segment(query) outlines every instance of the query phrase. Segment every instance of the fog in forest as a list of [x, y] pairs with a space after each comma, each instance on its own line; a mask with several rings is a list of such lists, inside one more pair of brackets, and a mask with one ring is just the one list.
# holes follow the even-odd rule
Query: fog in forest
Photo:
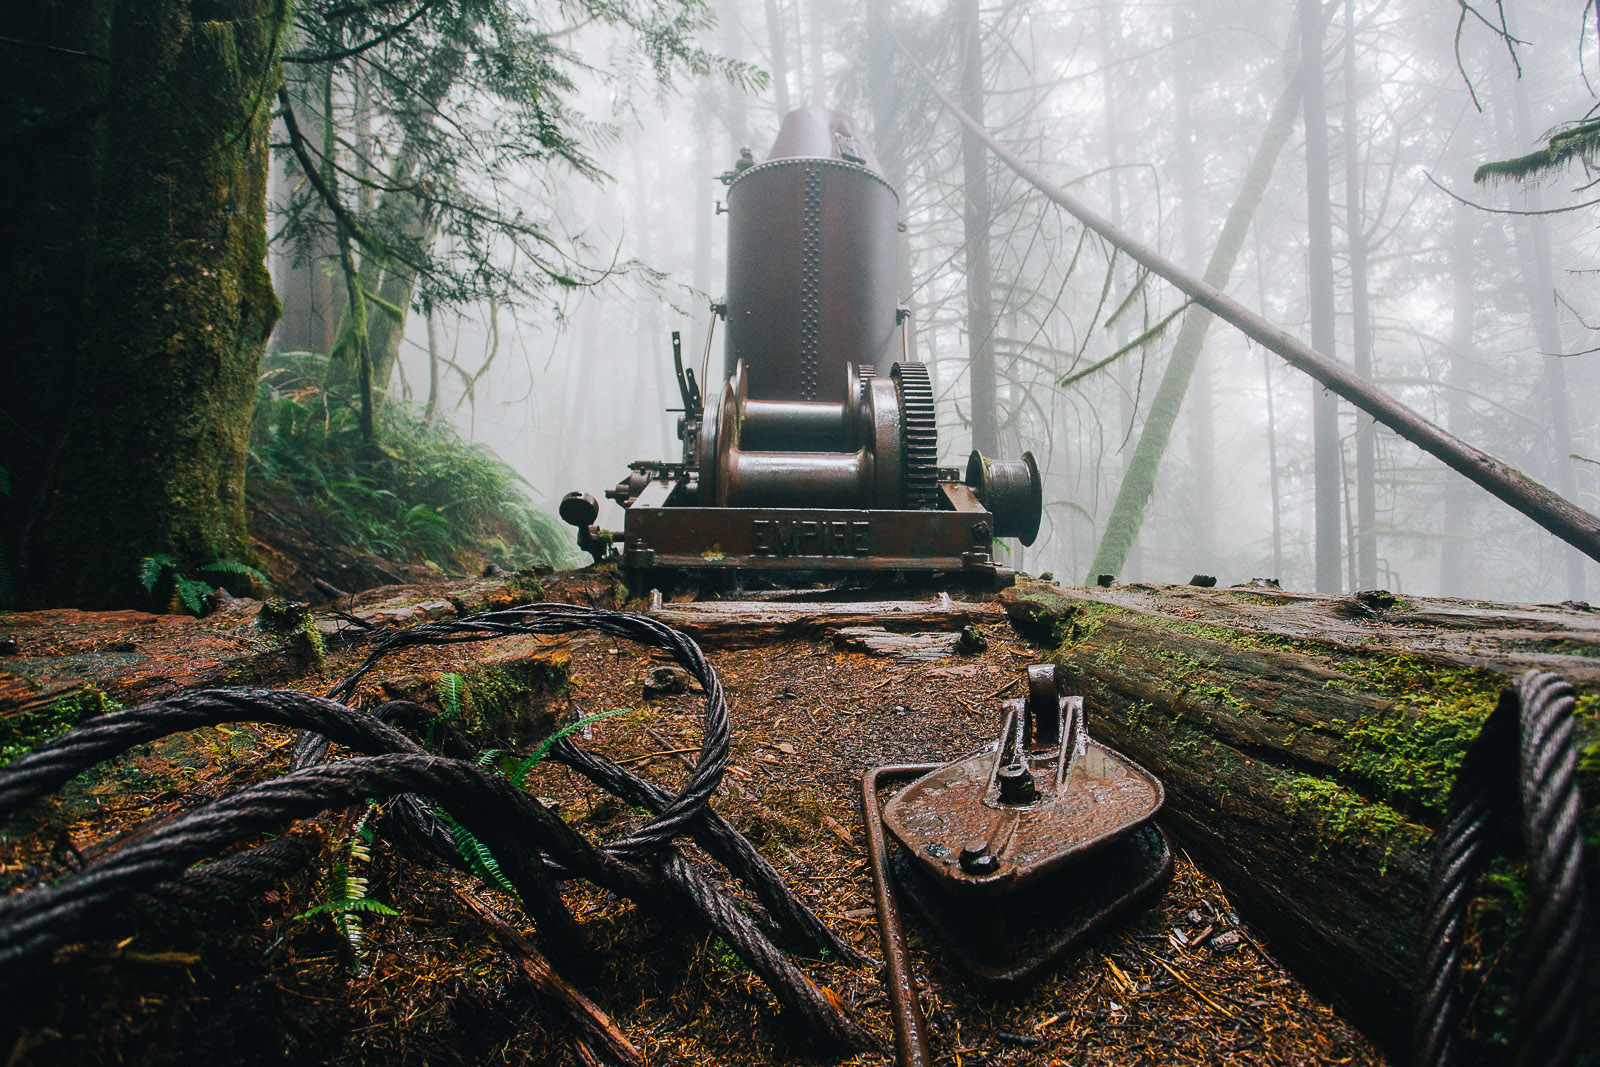
[[[876, 8], [830, 0], [724, 0], [698, 44], [772, 75], [763, 89], [715, 73], [660, 82], [610, 27], [564, 27], [560, 45], [590, 69], [574, 71], [572, 129], [605, 175], [589, 178], [555, 159], [508, 174], [486, 196], [544, 222], [581, 287], [552, 283], [519, 300], [413, 303], [390, 392], [424, 405], [437, 370], [436, 410], [519, 469], [547, 511], [571, 488], [602, 495], [636, 459], [678, 459], [669, 331], [681, 331], [690, 364], [700, 366], [725, 269], [724, 173], [745, 146], [764, 159], [785, 109], [822, 104], [857, 118], [901, 197], [911, 358], [928, 363], [936, 390], [941, 465], [962, 466], [973, 445], [972, 352], [993, 350], [999, 457], [1033, 451], [1043, 471], [1046, 511], [1039, 541], [1000, 562], [1076, 584], [1086, 579], [1141, 440], [1165, 423], [1156, 397], [1194, 313], [1171, 285], [1145, 274], [988, 154], [978, 182], [989, 208], [974, 238], [961, 132], [916, 71], [973, 105], [1002, 143], [1124, 228], [1197, 274], [1228, 258], [1225, 291], [1296, 337], [1314, 341], [1315, 188], [1327, 188], [1334, 346], [1318, 346], [1440, 426], [1594, 511], [1600, 479], [1600, 294], [1593, 180], [1581, 159], [1533, 180], [1473, 181], [1480, 164], [1526, 155], [1595, 105], [1597, 29], [1577, 5], [1507, 4], [1513, 47], [1487, 22], [1443, 0], [1363, 0], [1322, 6], [1321, 136], [1308, 139], [1302, 29], [1292, 2], [899, 4]], [[1276, 577], [1285, 589], [1316, 589], [1314, 383], [1225, 323], [1213, 322], [1203, 339], [1119, 581], [1182, 582], [1201, 572], [1227, 584]], [[1341, 400], [1323, 485], [1338, 503], [1338, 587], [1517, 601], [1588, 600], [1600, 592], [1600, 568]], [[331, 251], [297, 263], [280, 241], [272, 265], [286, 317], [326, 314], [308, 296], [339, 271]], [[985, 241], [991, 276], [988, 322], [974, 312], [968, 281], [977, 239]], [[1217, 254], [1229, 211], [1250, 224], [1234, 247]], [[346, 85], [333, 91], [334, 113], [359, 114], [359, 96]], [[721, 334], [710, 340], [711, 395], [722, 364]], [[272, 196], [281, 209], [290, 191], [280, 159]], [[1256, 196], [1246, 176], [1264, 157], [1269, 168]], [[600, 525], [620, 529], [621, 513], [607, 502]], [[963, 71], [975, 42], [982, 85]]]

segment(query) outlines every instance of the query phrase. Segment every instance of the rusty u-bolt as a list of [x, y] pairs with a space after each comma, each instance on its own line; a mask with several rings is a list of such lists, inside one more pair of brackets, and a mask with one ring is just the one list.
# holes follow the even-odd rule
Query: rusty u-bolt
[[908, 963], [898, 906], [888, 868], [889, 856], [877, 796], [879, 782], [886, 779], [903, 780], [915, 779], [939, 769], [939, 764], [902, 764], [867, 769], [862, 778], [862, 796], [867, 843], [879, 929], [885, 960], [887, 993], [894, 1024], [898, 1067], [930, 1067], [932, 1059], [923, 1031], [925, 1024]]

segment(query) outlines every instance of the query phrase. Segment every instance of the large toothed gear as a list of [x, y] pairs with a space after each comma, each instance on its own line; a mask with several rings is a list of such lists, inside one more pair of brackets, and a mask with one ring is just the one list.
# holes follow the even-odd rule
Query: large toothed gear
[[915, 362], [895, 362], [891, 369], [891, 376], [897, 384], [903, 447], [904, 487], [904, 506], [909, 509], [930, 509], [936, 507], [938, 484], [936, 417], [930, 379], [925, 365]]

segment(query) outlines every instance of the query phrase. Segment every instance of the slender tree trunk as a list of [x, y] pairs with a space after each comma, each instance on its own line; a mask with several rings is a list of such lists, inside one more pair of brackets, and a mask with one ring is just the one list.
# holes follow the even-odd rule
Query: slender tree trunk
[[812, 106], [829, 106], [828, 89], [825, 66], [825, 43], [828, 32], [826, 15], [822, 0], [810, 0], [809, 8], [810, 22], [810, 73], [807, 99]]
[[[368, 341], [372, 377], [378, 392], [384, 393], [396, 367], [418, 273], [409, 263], [392, 259], [383, 271], [376, 304], [368, 313]], [[432, 246], [437, 230], [437, 218], [433, 211], [411, 197], [410, 202], [400, 205], [402, 231], [406, 239], [420, 249]]]
[[[1271, 513], [1271, 578], [1281, 581], [1282, 563], [1281, 491], [1277, 453], [1277, 433], [1272, 375], [1273, 363], [1270, 352], [1262, 350], [1263, 361], [1268, 474]], [[1260, 229], [1254, 228], [1253, 237], [1258, 295], [1257, 304], [1265, 313], [1266, 307], [1265, 270], [1262, 254]]]
[[[1324, 25], [1320, 0], [1298, 0], [1305, 124], [1308, 224], [1308, 273], [1312, 347], [1332, 359], [1335, 354], [1335, 335], [1328, 139], [1324, 86]], [[1319, 592], [1341, 592], [1340, 477], [1338, 417], [1336, 396], [1319, 384], [1312, 383], [1315, 542], [1315, 589]]]
[[[1130, 462], [1087, 577], [1090, 584], [1099, 573], [1118, 574], [1139, 533], [1158, 470], [1213, 315], [1198, 306], [1187, 311]], [[1218, 238], [1204, 276], [1206, 283], [1218, 289], [1226, 287], [1281, 150], [1291, 135], [1300, 94], [1299, 83], [1292, 77], [1278, 100]]]
[[792, 109], [788, 80], [788, 68], [785, 53], [785, 36], [779, 0], [765, 0], [765, 7], [775, 100], [780, 121]]
[[[1449, 263], [1453, 284], [1453, 302], [1448, 381], [1452, 387], [1446, 397], [1447, 429], [1458, 436], [1466, 436], [1471, 432], [1470, 411], [1464, 390], [1472, 386], [1475, 355], [1473, 343], [1476, 296], [1473, 280], [1474, 257], [1472, 208], [1460, 203], [1454, 207]], [[1476, 496], [1460, 480], [1451, 479], [1444, 488], [1444, 497], [1439, 584], [1440, 596], [1472, 596], [1472, 518]]]
[[[712, 243], [714, 163], [712, 157], [713, 130], [708, 122], [696, 122], [694, 148], [691, 162], [692, 172], [686, 185], [689, 195], [689, 213], [693, 221], [692, 285], [695, 292], [692, 302], [692, 328], [687, 339], [684, 361], [699, 373], [699, 357], [704, 351], [711, 323], [710, 300], [715, 298], [712, 270]], [[711, 88], [704, 87], [701, 99], [709, 107], [711, 103]], [[709, 383], [701, 383], [703, 389], [710, 389]]]
[[[1113, 65], [1117, 57], [1121, 11], [1121, 0], [1114, 0], [1099, 6], [1101, 43], [1102, 93], [1102, 120], [1106, 145], [1109, 216], [1116, 226], [1124, 225], [1122, 173], [1120, 167], [1120, 150], [1118, 92], [1122, 82], [1113, 75]], [[1137, 417], [1136, 393], [1138, 387], [1129, 361], [1120, 361], [1116, 367], [1119, 425], [1131, 428]], [[1129, 549], [1122, 568], [1123, 577], [1137, 581], [1142, 575], [1142, 550], [1136, 539]], [[1120, 256], [1111, 264], [1113, 292], [1126, 293], [1128, 272]], [[1125, 314], [1117, 319], [1113, 333], [1114, 351], [1122, 349], [1129, 340], [1129, 316]], [[1121, 477], [1126, 478], [1132, 463], [1132, 451], [1123, 449]]]
[[[271, 248], [273, 284], [283, 309], [271, 340], [278, 351], [306, 351], [327, 355], [332, 352], [345, 311], [346, 299], [342, 282], [336, 279], [340, 259], [334, 216], [320, 203], [309, 212], [313, 222], [291, 246]], [[331, 68], [323, 67], [305, 80], [286, 86], [302, 129], [316, 129], [326, 145], [331, 138], [331, 127], [323, 102]], [[274, 167], [286, 184], [290, 181], [285, 160], [281, 156]]]
[[[649, 414], [659, 433], [659, 454], [671, 456], [674, 442], [666, 410], [675, 405], [668, 384], [669, 339], [662, 327], [658, 301], [650, 299], [638, 301], [635, 318], [636, 354], [643, 365], [636, 377], [636, 400], [631, 410]], [[640, 143], [636, 141], [633, 147], [632, 161], [639, 206], [635, 231], [639, 241], [640, 259], [647, 264], [654, 261], [655, 220], [660, 217], [651, 204], [651, 193], [654, 188]]]
[[241, 4], [228, 21], [199, 21], [189, 0], [129, 0], [111, 10], [103, 120], [104, 166], [97, 176], [96, 238], [82, 265], [88, 275], [84, 304], [61, 310], [82, 321], [77, 350], [32, 352], [31, 357], [74, 377], [57, 474], [34, 543], [23, 599], [30, 603], [117, 607], [144, 601], [138, 575], [140, 557], [166, 553], [188, 574], [217, 559], [250, 557], [244, 505], [246, 448], [259, 359], [278, 308], [265, 267], [268, 106], [278, 82], [276, 6], [266, 0]]
[[[726, 108], [724, 119], [730, 141], [730, 151], [726, 154], [729, 160], [736, 158], [739, 149], [749, 143], [747, 123], [746, 97], [742, 87], [729, 80], [725, 85], [726, 97]], [[723, 32], [721, 49], [724, 56], [734, 59], [744, 58], [742, 25], [738, 0], [724, 0], [719, 6], [719, 15]]]
[[[1543, 384], [1550, 431], [1549, 474], [1561, 496], [1571, 500], [1577, 497], [1576, 477], [1570, 456], [1576, 449], [1572, 430], [1560, 325], [1556, 312], [1554, 276], [1549, 237], [1544, 218], [1534, 213], [1511, 220], [1522, 267], [1521, 274], [1539, 348], [1543, 355]], [[1511, 84], [1512, 128], [1516, 146], [1513, 152], [1524, 152], [1534, 139], [1524, 82], [1518, 77]], [[1573, 548], [1562, 548], [1568, 598], [1581, 601], [1586, 598], [1585, 563], [1582, 556]], [[1526, 208], [1533, 213], [1542, 209], [1542, 193], [1537, 183], [1526, 184]], [[1508, 5], [1508, 24], [1514, 34], [1517, 26]]]
[[[962, 128], [962, 153], [964, 184], [963, 220], [966, 275], [970, 398], [973, 448], [987, 456], [999, 455], [990, 234], [990, 209], [986, 152], [981, 140], [970, 130]], [[957, 0], [955, 18], [962, 59], [961, 107], [982, 124], [984, 104], [982, 30], [978, 0]]]
[[[354, 379], [361, 389], [364, 424], [368, 419], [369, 398], [381, 400], [395, 367], [416, 282], [416, 265], [433, 243], [437, 227], [437, 208], [409, 190], [423, 164], [425, 143], [432, 135], [431, 109], [443, 101], [454, 84], [467, 56], [462, 48], [445, 44], [431, 55], [428, 73], [418, 93], [421, 128], [408, 129], [384, 182], [390, 187], [379, 198], [371, 187], [358, 183], [351, 202], [364, 208], [377, 198], [376, 215], [392, 225], [390, 232], [379, 235], [401, 249], [413, 249], [409, 257], [380, 249], [363, 249], [359, 269], [348, 288], [364, 302], [360, 315], [346, 316], [330, 363], [328, 379], [329, 388], [348, 388]], [[330, 189], [339, 189], [338, 176], [331, 167], [338, 146], [330, 143], [325, 150], [331, 163], [324, 180]], [[353, 168], [359, 174], [368, 171], [365, 162], [356, 159]]]
[[[1190, 425], [1189, 455], [1193, 485], [1192, 503], [1188, 510], [1185, 549], [1189, 557], [1184, 564], [1199, 572], [1215, 572], [1216, 566], [1214, 440], [1215, 436], [1211, 366], [1202, 342], [1196, 356], [1186, 409]], [[1195, 133], [1191, 103], [1196, 91], [1193, 45], [1184, 45], [1182, 55], [1175, 60], [1175, 132], [1180, 198], [1182, 244], [1187, 269], [1197, 269], [1203, 255], [1201, 229], [1205, 214], [1194, 148]], [[1178, 10], [1175, 38], [1180, 40], [1188, 35], [1193, 12], [1186, 6]]]
[[[1346, 0], [1344, 7], [1344, 43], [1343, 66], [1344, 87], [1343, 120], [1345, 147], [1346, 224], [1351, 278], [1354, 370], [1367, 381], [1372, 378], [1372, 349], [1367, 270], [1367, 239], [1363, 192], [1364, 184], [1358, 155], [1359, 131], [1357, 127], [1354, 0]], [[1356, 412], [1356, 511], [1354, 532], [1357, 588], [1374, 589], [1377, 585], [1377, 550], [1375, 485], [1376, 471], [1376, 423], [1368, 415]]]
[[[901, 128], [900, 97], [896, 75], [898, 55], [892, 34], [893, 12], [891, 0], [867, 0], [866, 14], [869, 58], [868, 91], [873, 127], [873, 146], [890, 184], [901, 198], [901, 213], [903, 218], [907, 176], [905, 159], [904, 136]], [[912, 287], [909, 234], [903, 231], [897, 239], [897, 295], [902, 302], [909, 300]], [[914, 338], [906, 336], [906, 349], [915, 353]], [[914, 329], [915, 323], [909, 320], [904, 327], [908, 332]]]
[[429, 383], [427, 400], [424, 411], [424, 420], [432, 422], [438, 410], [441, 359], [439, 354], [434, 311], [429, 306], [425, 311], [426, 330], [428, 351]]

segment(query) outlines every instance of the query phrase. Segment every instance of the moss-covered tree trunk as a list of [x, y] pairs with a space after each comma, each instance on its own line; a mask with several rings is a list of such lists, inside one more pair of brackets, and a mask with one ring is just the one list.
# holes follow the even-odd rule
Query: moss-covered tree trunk
[[59, 347], [25, 354], [48, 374], [70, 375], [71, 401], [62, 418], [58, 459], [40, 486], [43, 504], [28, 549], [24, 598], [33, 604], [131, 605], [145, 597], [136, 575], [140, 558], [163, 552], [189, 572], [219, 559], [249, 557], [243, 490], [250, 415], [259, 358], [278, 309], [265, 266], [265, 197], [271, 105], [280, 75], [276, 51], [287, 14], [286, 0], [124, 0], [111, 10], [105, 93], [98, 119], [104, 134], [92, 202], [78, 205], [95, 219], [82, 269], [86, 277], [82, 302], [60, 310], [75, 320], [63, 326]]
[[[1128, 558], [1142, 525], [1146, 506], [1154, 491], [1156, 476], [1214, 316], [1203, 308], [1193, 307], [1186, 314], [1117, 495], [1086, 580], [1092, 583], [1099, 573], [1117, 574]], [[1206, 284], [1225, 289], [1280, 153], [1292, 131], [1300, 94], [1297, 80], [1291, 77], [1276, 105], [1222, 229], [1203, 276]]]
[[[1460, 601], [1298, 594], [1263, 588], [1207, 589], [1137, 585], [1083, 590], [1025, 581], [1001, 596], [1016, 625], [1052, 647], [1073, 691], [1086, 695], [1091, 734], [1123, 751], [1163, 779], [1167, 800], [1162, 820], [1301, 979], [1339, 1002], [1368, 1034], [1404, 1059], [1420, 987], [1421, 915], [1427, 895], [1429, 852], [1460, 762], [1504, 686], [1529, 667], [1559, 672], [1577, 687], [1579, 764], [1590, 884], [1600, 875], [1600, 628], [1592, 612], [1552, 606], [1487, 605]], [[1471, 1034], [1486, 1041], [1504, 1033], [1517, 982], [1517, 876], [1509, 862], [1491, 870], [1475, 902], [1467, 984], [1484, 989], [1472, 996]]]

